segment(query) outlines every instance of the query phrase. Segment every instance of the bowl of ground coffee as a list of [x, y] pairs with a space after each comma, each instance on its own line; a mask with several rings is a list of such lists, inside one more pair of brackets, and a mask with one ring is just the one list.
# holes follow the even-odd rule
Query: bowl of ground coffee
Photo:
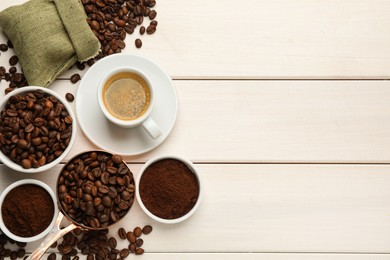
[[1, 211], [0, 218], [0, 228], [7, 236], [15, 241], [22, 242], [30, 242], [38, 240], [48, 234], [54, 224], [58, 211], [56, 204], [56, 198], [54, 193], [48, 185], [40, 181], [32, 179], [25, 179], [13, 183], [4, 190], [0, 197], [0, 207]]
[[147, 215], [158, 222], [170, 224], [178, 223], [187, 219], [196, 211], [199, 206], [201, 200], [202, 188], [201, 181], [198, 172], [192, 162], [182, 157], [175, 155], [163, 155], [152, 159], [147, 162], [140, 171], [137, 178], [136, 196], [140, 206]]
[[76, 120], [73, 112], [66, 100], [55, 92], [49, 89], [40, 87], [30, 86], [14, 90], [6, 95], [0, 102], [0, 160], [9, 167], [15, 170], [28, 173], [39, 172], [45, 171], [61, 162], [70, 151], [74, 142], [76, 135]]

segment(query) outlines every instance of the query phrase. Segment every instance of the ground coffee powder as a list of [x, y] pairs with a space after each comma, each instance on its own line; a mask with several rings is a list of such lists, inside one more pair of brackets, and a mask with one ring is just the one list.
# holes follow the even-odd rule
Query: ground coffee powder
[[3, 220], [6, 227], [14, 234], [21, 237], [31, 237], [37, 235], [45, 230], [51, 223], [54, 213], [54, 204], [50, 195], [45, 189], [37, 185], [30, 184], [26, 184], [14, 188], [5, 197], [1, 210]]
[[159, 217], [165, 219], [175, 219], [183, 216], [193, 208], [197, 201], [199, 194], [199, 184], [195, 175], [185, 163], [175, 159], [164, 159], [150, 165], [144, 172], [141, 178], [139, 187], [140, 197], [144, 205], [150, 212]]

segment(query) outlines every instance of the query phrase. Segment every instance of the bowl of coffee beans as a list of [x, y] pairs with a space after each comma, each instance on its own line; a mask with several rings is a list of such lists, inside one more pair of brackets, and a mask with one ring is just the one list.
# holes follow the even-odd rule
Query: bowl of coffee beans
[[64, 159], [71, 149], [76, 136], [76, 122], [74, 114], [68, 103], [60, 95], [49, 89], [41, 87], [30, 86], [17, 89], [6, 95], [0, 102], [0, 160], [9, 167], [15, 170], [28, 173], [39, 172], [45, 171], [61, 162]]
[[88, 151], [75, 156], [63, 168], [57, 180], [57, 196], [61, 212], [72, 222], [81, 227], [95, 230], [104, 229], [117, 222], [123, 218], [129, 211], [132, 206], [134, 199], [135, 186], [132, 172], [123, 160], [121, 156], [103, 151]]
[[201, 181], [197, 170], [191, 161], [180, 156], [174, 155], [162, 155], [148, 161], [142, 168], [137, 177], [136, 186], [136, 197], [143, 211], [151, 218], [161, 223], [172, 224], [181, 222], [189, 218], [196, 211], [200, 204], [202, 191]]
[[0, 197], [0, 207], [1, 211], [0, 218], [0, 229], [10, 238], [15, 241], [22, 242], [32, 242], [40, 239], [47, 235], [53, 226], [58, 213], [55, 194], [48, 185], [40, 181], [32, 179], [24, 179], [13, 183], [6, 188], [2, 193]]

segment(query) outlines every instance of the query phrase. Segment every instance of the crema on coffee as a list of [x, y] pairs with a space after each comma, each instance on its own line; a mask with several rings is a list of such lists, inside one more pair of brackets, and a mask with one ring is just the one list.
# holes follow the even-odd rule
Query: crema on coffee
[[146, 112], [150, 104], [151, 96], [150, 88], [145, 80], [140, 76], [132, 72], [121, 72], [112, 76], [106, 81], [102, 92], [104, 105], [110, 114], [121, 120], [133, 120], [139, 118]]

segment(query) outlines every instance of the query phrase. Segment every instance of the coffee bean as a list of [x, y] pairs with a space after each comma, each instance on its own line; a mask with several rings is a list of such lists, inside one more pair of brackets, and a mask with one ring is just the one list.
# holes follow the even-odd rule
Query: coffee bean
[[132, 253], [134, 253], [136, 249], [136, 245], [132, 243], [130, 243], [128, 247], [129, 251]]
[[17, 68], [13, 66], [13, 67], [10, 68], [9, 71], [10, 74], [15, 74], [17, 70]]
[[5, 52], [8, 50], [8, 46], [5, 44], [0, 44], [0, 51]]
[[137, 238], [136, 237], [133, 232], [129, 231], [131, 232], [127, 232], [126, 237], [129, 242], [134, 243], [135, 243]]
[[22, 167], [26, 169], [28, 169], [32, 168], [32, 162], [28, 159], [23, 159], [21, 162]]
[[74, 101], [74, 97], [73, 94], [69, 93], [65, 93], [67, 94], [65, 96], [67, 101], [69, 102], [73, 102]]
[[54, 253], [52, 253], [48, 255], [47, 259], [50, 260], [56, 260], [56, 254]]
[[151, 10], [153, 11], [150, 11], [149, 16], [150, 20], [154, 20], [157, 15], [157, 12], [155, 10]]
[[0, 67], [0, 77], [4, 77], [6, 73], [6, 71], [5, 67], [1, 66]]
[[138, 239], [137, 239], [135, 244], [136, 244], [137, 247], [141, 247], [142, 246], [144, 241], [142, 241], [144, 240], [140, 238]]
[[150, 22], [150, 25], [153, 25], [157, 27], [158, 23], [156, 20], [154, 20]]
[[139, 31], [142, 36], [144, 34], [146, 29], [145, 28], [144, 26], [141, 26]]
[[81, 76], [80, 75], [76, 73], [77, 74], [73, 74], [71, 77], [71, 82], [74, 84], [78, 82], [81, 78]]
[[7, 46], [10, 48], [14, 48], [14, 47], [11, 41], [9, 39], [7, 42]]
[[144, 226], [142, 229], [142, 233], [146, 235], [151, 233], [153, 229], [152, 226], [148, 225]]
[[120, 228], [118, 231], [118, 234], [121, 239], [126, 239], [126, 232], [124, 228]]
[[142, 42], [138, 37], [135, 41], [135, 45], [137, 48], [141, 48], [142, 46]]
[[140, 227], [136, 227], [135, 229], [134, 227], [133, 233], [136, 237], [140, 237], [142, 235], [142, 231]]
[[147, 34], [153, 34], [156, 30], [156, 26], [153, 25], [149, 25], [146, 30]]
[[130, 253], [128, 249], [126, 248], [122, 249], [120, 252], [120, 256], [122, 259], [126, 258], [129, 254]]
[[144, 253], [144, 249], [140, 248], [138, 248], [135, 250], [135, 254], [138, 255], [142, 255]]
[[16, 55], [12, 55], [14, 56], [11, 56], [9, 60], [9, 64], [12, 66], [15, 66], [18, 62], [19, 60], [17, 56]]
[[110, 237], [108, 240], [108, 246], [112, 249], [116, 248], [117, 244], [117, 240], [113, 237]]

